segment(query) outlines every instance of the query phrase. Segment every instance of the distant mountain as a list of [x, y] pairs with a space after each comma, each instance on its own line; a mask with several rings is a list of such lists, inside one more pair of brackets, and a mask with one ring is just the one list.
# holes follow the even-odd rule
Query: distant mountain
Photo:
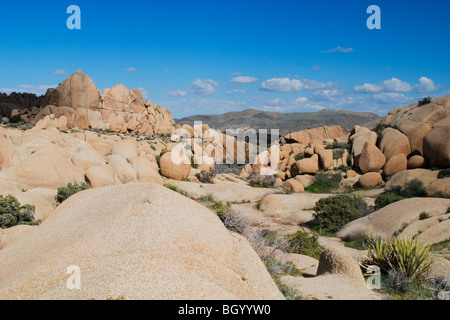
[[282, 113], [268, 112], [250, 109], [238, 112], [232, 112], [219, 115], [196, 115], [176, 120], [177, 125], [188, 124], [192, 126], [196, 120], [207, 124], [212, 128], [221, 130], [241, 128], [245, 130], [249, 128], [260, 129], [279, 129], [281, 134], [283, 135], [289, 132], [324, 126], [339, 125], [346, 129], [351, 129], [356, 125], [362, 125], [381, 118], [377, 115], [369, 112], [356, 112], [341, 110], [323, 110], [315, 112]]

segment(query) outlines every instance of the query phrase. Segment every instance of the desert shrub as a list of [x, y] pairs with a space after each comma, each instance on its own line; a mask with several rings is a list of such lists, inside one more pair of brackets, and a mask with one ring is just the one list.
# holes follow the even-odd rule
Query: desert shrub
[[178, 192], [179, 190], [178, 186], [172, 183], [166, 183], [164, 186], [170, 190], [175, 191], [173, 192]]
[[419, 220], [424, 220], [428, 219], [432, 217], [429, 213], [425, 212], [422, 212], [419, 217]]
[[254, 171], [252, 171], [248, 177], [247, 180], [252, 187], [271, 188], [273, 188], [275, 184], [276, 180], [276, 176], [272, 175], [262, 175], [258, 172]]
[[18, 224], [25, 224], [34, 221], [35, 206], [27, 204], [23, 206], [21, 206], [18, 200], [14, 197], [10, 195], [4, 197], [0, 194], [0, 228], [9, 228], [14, 226]]
[[342, 228], [346, 224], [363, 216], [363, 211], [365, 211], [367, 207], [367, 203], [361, 197], [345, 195], [337, 195], [331, 197], [320, 199], [314, 208], [315, 213], [314, 216], [318, 223], [325, 229], [331, 232], [336, 232]]
[[342, 177], [341, 173], [337, 172], [333, 172], [327, 173], [323, 172], [319, 172], [315, 174], [314, 179], [314, 184], [304, 189], [307, 191], [314, 192], [326, 192], [339, 188]]
[[215, 177], [216, 176], [214, 171], [202, 171], [196, 174], [196, 178], [202, 183], [211, 184], [213, 184], [213, 180]]
[[421, 106], [426, 105], [432, 102], [432, 98], [430, 97], [424, 97], [422, 100], [418, 101], [418, 106]]
[[327, 144], [326, 149], [345, 149], [349, 150], [350, 149], [350, 145], [348, 143], [344, 142], [338, 142], [336, 141], [332, 143], [334, 144], [328, 145]]
[[309, 233], [307, 232], [299, 231], [292, 235], [288, 236], [286, 240], [290, 243], [290, 252], [305, 255], [310, 256], [314, 258], [319, 259], [323, 249], [318, 242], [318, 235], [313, 232]]
[[352, 169], [350, 166], [346, 165], [342, 165], [338, 167], [338, 170], [345, 172], [346, 172]]
[[92, 187], [87, 183], [85, 182], [80, 184], [76, 183], [72, 184], [73, 183], [69, 183], [66, 187], [62, 187], [58, 188], [56, 197], [55, 198], [56, 202], [60, 204], [66, 200], [71, 196], [75, 194], [84, 190], [90, 189]]
[[407, 239], [399, 237], [395, 237], [388, 240], [375, 240], [369, 248], [368, 253], [369, 262], [378, 266], [386, 272], [393, 270], [401, 273], [403, 277], [412, 282], [423, 279], [430, 269], [434, 261], [434, 259], [431, 254], [430, 246], [423, 246], [418, 240], [414, 240], [411, 238]]
[[336, 160], [341, 159], [343, 156], [345, 152], [345, 149], [339, 148], [337, 149], [333, 149], [333, 159]]
[[305, 155], [302, 153], [298, 153], [300, 154], [296, 154], [294, 157], [295, 160], [297, 161], [301, 160], [305, 158]]
[[216, 200], [212, 206], [213, 210], [217, 211], [216, 212], [219, 216], [226, 213], [230, 208], [231, 206], [231, 202], [224, 202], [220, 200], [217, 201]]
[[247, 221], [242, 215], [237, 213], [232, 210], [229, 210], [229, 206], [227, 205], [225, 210], [220, 212], [216, 210], [220, 219], [228, 230], [238, 233], [242, 235], [245, 235], [249, 227], [249, 223]]
[[390, 192], [385, 192], [377, 196], [375, 200], [375, 209], [378, 210], [386, 206], [398, 201], [405, 199], [405, 197], [401, 196], [399, 192], [397, 191], [388, 191]]
[[426, 188], [425, 187], [422, 181], [421, 181], [417, 179], [413, 179], [413, 180], [407, 182], [403, 187], [400, 192], [401, 195], [405, 197], [423, 197], [427, 196]]
[[22, 118], [21, 116], [17, 114], [18, 115], [11, 116], [9, 119], [9, 123], [17, 124], [22, 122]]
[[438, 175], [438, 179], [443, 179], [449, 177], [450, 177], [450, 169], [443, 169], [442, 171], [441, 169]]

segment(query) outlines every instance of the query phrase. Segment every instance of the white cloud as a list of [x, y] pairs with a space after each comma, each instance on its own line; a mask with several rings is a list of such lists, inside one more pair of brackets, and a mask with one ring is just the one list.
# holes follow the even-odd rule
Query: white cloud
[[406, 96], [402, 93], [394, 92], [384, 92], [386, 93], [382, 93], [374, 94], [372, 97], [374, 101], [374, 102], [378, 103], [387, 104], [396, 104], [402, 106], [410, 103], [415, 102], [416, 99]]
[[258, 81], [258, 79], [254, 77], [244, 76], [240, 76], [233, 78], [231, 81], [231, 83], [252, 83]]
[[132, 67], [124, 69], [126, 71], [131, 73], [136, 72], [136, 68], [135, 67]]
[[437, 90], [440, 86], [436, 86], [432, 80], [426, 77], [421, 77], [419, 80], [419, 84], [413, 85], [396, 78], [386, 80], [379, 84], [366, 83], [363, 85], [354, 87], [353, 91], [356, 93], [398, 93], [402, 92], [404, 93], [413, 91], [420, 92], [431, 92]]
[[443, 96], [450, 95], [450, 89], [448, 90], [447, 90], [443, 92], [442, 93], [441, 95]]
[[335, 47], [337, 48], [333, 48], [328, 50], [321, 51], [324, 53], [331, 53], [336, 52], [345, 53], [349, 53], [354, 51], [352, 47], [347, 48], [339, 46]]
[[63, 69], [57, 69], [53, 71], [52, 74], [57, 75], [65, 75], [66, 73], [67, 72]]
[[206, 80], [198, 79], [194, 79], [189, 86], [188, 92], [191, 93], [204, 96], [212, 95], [216, 93], [217, 93], [217, 89], [218, 83], [215, 81], [211, 79], [204, 79]]
[[241, 94], [245, 94], [248, 92], [245, 90], [234, 89], [234, 90], [227, 91], [226, 93], [229, 94], [234, 94], [236, 93]]
[[171, 96], [173, 96], [180, 97], [185, 96], [187, 95], [187, 91], [179, 90], [173, 90], [175, 91], [170, 91], [167, 93]]
[[324, 83], [313, 80], [305, 79], [301, 80], [285, 78], [273, 78], [263, 82], [261, 85], [260, 90], [275, 92], [297, 92], [307, 90], [329, 89], [334, 88], [338, 84], [330, 82]]
[[9, 94], [13, 92], [20, 93], [32, 93], [38, 95], [36, 96], [44, 95], [47, 91], [48, 89], [57, 87], [57, 85], [20, 85], [19, 88], [0, 88], [0, 92], [3, 92]]
[[422, 76], [419, 80], [419, 84], [415, 86], [415, 90], [419, 92], [430, 92], [435, 91], [439, 89], [439, 86], [436, 86], [433, 81], [429, 78]]
[[336, 97], [340, 97], [344, 95], [344, 91], [339, 88], [337, 89], [336, 89], [316, 90], [313, 94], [311, 98], [311, 100], [318, 101], [331, 101], [335, 99]]
[[295, 103], [303, 103], [301, 104], [308, 102], [308, 99], [305, 97], [298, 97], [297, 99], [296, 97]]

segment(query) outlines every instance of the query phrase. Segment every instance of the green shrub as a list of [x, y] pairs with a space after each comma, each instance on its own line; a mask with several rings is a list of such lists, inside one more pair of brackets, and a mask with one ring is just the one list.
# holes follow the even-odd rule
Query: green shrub
[[434, 261], [434, 259], [431, 254], [430, 246], [424, 246], [418, 241], [411, 238], [407, 239], [396, 237], [388, 240], [375, 240], [369, 248], [368, 253], [369, 262], [375, 264], [386, 272], [394, 270], [401, 273], [401, 274], [412, 282], [423, 279], [429, 271]]
[[326, 192], [339, 188], [342, 177], [341, 173], [337, 172], [331, 172], [327, 173], [323, 172], [319, 172], [315, 174], [314, 179], [314, 184], [304, 189], [307, 191], [312, 192]]
[[224, 214], [229, 210], [231, 206], [231, 202], [224, 202], [220, 200], [219, 201], [215, 201], [212, 207], [216, 212], [219, 215]]
[[432, 102], [432, 98], [430, 97], [424, 97], [422, 100], [418, 101], [418, 106], [421, 106], [426, 105]]
[[4, 197], [0, 194], [0, 228], [9, 228], [14, 226], [18, 224], [25, 224], [34, 221], [35, 206], [27, 204], [23, 206], [21, 206], [18, 200], [14, 197], [10, 195]]
[[346, 165], [342, 165], [338, 167], [338, 170], [345, 172], [346, 172], [352, 169], [350, 166]]
[[323, 248], [319, 245], [318, 240], [318, 236], [315, 232], [310, 233], [301, 231], [294, 234], [287, 237], [288, 243], [289, 241], [290, 252], [309, 256], [318, 259], [323, 251]]
[[443, 179], [449, 177], [450, 177], [450, 169], [443, 169], [442, 171], [441, 169], [438, 175], [438, 179]]
[[333, 149], [333, 159], [336, 160], [341, 159], [343, 156], [345, 152], [345, 149], [338, 148], [340, 149]]
[[253, 170], [247, 178], [247, 180], [252, 187], [267, 188], [273, 188], [275, 184], [277, 177], [273, 175], [262, 175], [258, 172], [254, 171]]
[[413, 180], [407, 182], [401, 190], [400, 193], [403, 197], [426, 197], [427, 195], [426, 189], [422, 181], [421, 181], [417, 179], [413, 179]]
[[66, 187], [62, 187], [58, 188], [56, 197], [55, 198], [56, 202], [60, 204], [66, 200], [71, 196], [75, 194], [84, 190], [90, 189], [91, 187], [89, 184], [84, 182], [80, 184], [76, 183], [72, 184], [73, 183], [69, 183]]
[[17, 114], [18, 115], [11, 116], [9, 119], [9, 123], [16, 124], [21, 123], [23, 121], [21, 116]]
[[346, 224], [363, 216], [363, 212], [367, 210], [368, 207], [366, 202], [360, 197], [345, 195], [337, 195], [331, 197], [320, 199], [314, 208], [315, 213], [314, 216], [321, 226], [331, 232], [336, 232], [342, 228]]
[[295, 160], [298, 161], [304, 159], [305, 157], [303, 153], [298, 153], [300, 154], [296, 154], [294, 157]]
[[326, 149], [345, 149], [349, 150], [350, 149], [350, 145], [348, 143], [344, 142], [336, 142], [336, 141], [332, 143], [334, 144], [328, 145], [327, 144]]
[[390, 192], [385, 192], [377, 196], [375, 200], [375, 209], [378, 210], [386, 206], [398, 201], [405, 199], [405, 197], [401, 196], [398, 191], [388, 191]]

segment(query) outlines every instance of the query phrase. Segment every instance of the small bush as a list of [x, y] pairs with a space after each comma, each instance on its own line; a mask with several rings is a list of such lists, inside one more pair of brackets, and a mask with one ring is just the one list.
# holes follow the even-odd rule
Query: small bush
[[337, 172], [333, 172], [327, 173], [323, 172], [319, 172], [315, 174], [314, 179], [314, 184], [304, 189], [307, 191], [312, 192], [326, 192], [339, 188], [342, 177], [341, 173]]
[[225, 211], [221, 211], [220, 213], [216, 210], [220, 219], [228, 230], [238, 233], [242, 235], [245, 235], [249, 227], [249, 224], [245, 218], [240, 214], [233, 212], [235, 211], [229, 210], [229, 206], [227, 204], [227, 207]]
[[90, 189], [92, 187], [87, 183], [83, 183], [79, 184], [75, 183], [74, 184], [70, 183], [65, 187], [62, 187], [58, 188], [56, 197], [55, 198], [56, 202], [60, 204], [66, 200], [71, 196], [75, 194], [84, 190]]
[[196, 174], [196, 178], [202, 183], [209, 184], [213, 184], [213, 180], [215, 177], [216, 176], [214, 171], [202, 171]]
[[441, 169], [438, 175], [438, 179], [443, 179], [449, 177], [450, 177], [450, 169], [443, 169], [442, 171]]
[[328, 145], [327, 144], [326, 149], [345, 149], [349, 150], [350, 149], [350, 145], [348, 143], [344, 142], [336, 142], [336, 141], [332, 143], [334, 144]]
[[298, 161], [304, 159], [305, 157], [303, 153], [298, 153], [300, 154], [296, 154], [294, 157], [295, 160]]
[[386, 206], [398, 201], [405, 199], [405, 197], [401, 196], [398, 191], [388, 191], [390, 192], [385, 192], [377, 196], [375, 200], [375, 209], [378, 210]]
[[318, 240], [318, 235], [315, 233], [310, 233], [299, 231], [294, 234], [287, 237], [287, 241], [289, 242], [290, 246], [290, 252], [305, 255], [318, 259], [323, 251], [323, 248], [319, 245]]
[[397, 237], [387, 240], [375, 240], [369, 249], [368, 253], [369, 261], [378, 266], [386, 272], [393, 270], [401, 272], [403, 276], [413, 282], [424, 278], [430, 269], [434, 261], [434, 259], [431, 254], [430, 246], [424, 246], [418, 241], [411, 238], [407, 239]]
[[345, 152], [345, 150], [340, 148], [338, 149], [333, 149], [333, 159], [336, 160], [341, 159], [343, 156]]
[[430, 214], [426, 212], [422, 212], [419, 217], [419, 220], [425, 220], [431, 218], [431, 215]]
[[223, 201], [219, 200], [220, 201], [215, 201], [212, 207], [216, 212], [219, 215], [224, 214], [229, 210], [231, 206], [231, 202], [228, 202], [224, 203]]
[[422, 181], [421, 181], [417, 179], [413, 179], [413, 180], [407, 182], [401, 190], [400, 193], [403, 197], [426, 197], [427, 195], [426, 189]]
[[178, 192], [179, 190], [178, 186], [172, 183], [166, 183], [164, 186], [170, 190], [175, 191], [173, 192]]
[[429, 104], [432, 102], [432, 98], [430, 97], [424, 97], [422, 100], [418, 101], [418, 106], [421, 106]]
[[258, 172], [254, 171], [252, 171], [248, 177], [247, 180], [252, 187], [269, 188], [273, 188], [277, 179], [276, 176], [270, 175], [262, 175]]
[[34, 220], [35, 206], [27, 204], [23, 206], [21, 206], [18, 200], [14, 197], [10, 195], [4, 197], [0, 194], [0, 228], [9, 228], [19, 224], [24, 224], [32, 222]]
[[9, 119], [9, 123], [16, 124], [20, 123], [22, 122], [22, 118], [21, 116], [17, 114], [18, 115], [11, 116]]
[[350, 166], [346, 165], [342, 165], [338, 167], [338, 170], [345, 172], [346, 172], [352, 169]]
[[331, 197], [320, 199], [314, 208], [315, 213], [314, 216], [318, 223], [324, 228], [331, 232], [336, 232], [342, 228], [346, 224], [363, 216], [363, 210], [365, 211], [367, 207], [367, 203], [360, 197], [345, 195], [337, 195]]

